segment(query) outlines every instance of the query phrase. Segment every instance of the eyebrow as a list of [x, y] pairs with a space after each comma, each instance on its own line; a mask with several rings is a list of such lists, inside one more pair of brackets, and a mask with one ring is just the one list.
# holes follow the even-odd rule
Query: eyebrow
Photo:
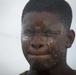
[[55, 33], [61, 33], [60, 29], [52, 29], [48, 28], [43, 30], [44, 33], [48, 32]]
[[26, 32], [33, 32], [35, 31], [29, 28], [28, 29], [24, 28], [23, 31]]
[[60, 29], [55, 28], [55, 29], [48, 27], [45, 29], [43, 30], [46, 31], [60, 31]]

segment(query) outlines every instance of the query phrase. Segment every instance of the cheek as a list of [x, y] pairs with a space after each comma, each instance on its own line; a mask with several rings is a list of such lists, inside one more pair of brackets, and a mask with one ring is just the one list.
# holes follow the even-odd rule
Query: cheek
[[48, 38], [46, 41], [46, 42], [51, 50], [52, 51], [54, 51], [55, 49], [55, 51], [59, 49], [60, 45], [59, 47], [60, 44], [56, 39], [52, 38]]
[[22, 41], [26, 41], [30, 38], [27, 36], [22, 36], [21, 39]]
[[48, 47], [49, 45], [50, 53], [51, 54], [53, 58], [57, 58], [58, 59], [62, 57], [64, 53], [63, 47], [64, 49], [64, 47], [62, 43], [62, 40], [52, 39], [54, 38], [49, 38], [47, 41]]
[[25, 36], [23, 36], [21, 37], [22, 49], [25, 56], [26, 56], [28, 52], [29, 44], [30, 46], [30, 41], [29, 37]]
[[22, 45], [26, 45], [25, 46], [29, 44], [30, 38], [28, 36], [22, 35], [21, 39]]

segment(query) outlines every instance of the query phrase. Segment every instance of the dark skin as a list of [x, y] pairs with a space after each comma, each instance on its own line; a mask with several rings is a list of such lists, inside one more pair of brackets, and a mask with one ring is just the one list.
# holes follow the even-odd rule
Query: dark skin
[[26, 58], [30, 65], [30, 69], [27, 74], [28, 75], [71, 75], [73, 74], [73, 70], [68, 66], [66, 62], [66, 58], [67, 48], [70, 48], [73, 42], [75, 34], [73, 30], [66, 30], [63, 23], [60, 20], [59, 15], [53, 14], [55, 13], [43, 12], [32, 12], [25, 14], [25, 15], [22, 22], [22, 34], [21, 36], [22, 48], [25, 58]]

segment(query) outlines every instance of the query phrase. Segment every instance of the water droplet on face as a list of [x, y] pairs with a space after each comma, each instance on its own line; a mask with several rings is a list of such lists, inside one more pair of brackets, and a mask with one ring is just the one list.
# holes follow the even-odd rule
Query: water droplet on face
[[43, 24], [46, 26], [48, 26], [48, 22], [46, 21], [45, 20]]
[[28, 40], [28, 38], [29, 37], [26, 36], [22, 37], [22, 40]]
[[57, 57], [57, 55], [54, 56]]
[[48, 43], [47, 43], [49, 47], [50, 49], [50, 47], [53, 43], [54, 42], [52, 38], [51, 37], [48, 41]]
[[59, 50], [62, 52], [64, 50]]
[[49, 41], [52, 43], [53, 41], [54, 40]]
[[53, 60], [50, 61], [53, 62]]
[[55, 63], [54, 63], [55, 65], [57, 64]]
[[46, 24], [46, 21], [44, 21], [44, 24]]

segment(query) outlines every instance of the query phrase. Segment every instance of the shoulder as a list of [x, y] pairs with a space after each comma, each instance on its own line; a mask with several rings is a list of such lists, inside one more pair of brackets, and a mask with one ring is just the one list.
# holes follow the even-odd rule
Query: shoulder
[[18, 75], [27, 75], [27, 72], [29, 71], [26, 71], [20, 74]]
[[76, 75], [76, 69], [73, 74], [74, 75]]

